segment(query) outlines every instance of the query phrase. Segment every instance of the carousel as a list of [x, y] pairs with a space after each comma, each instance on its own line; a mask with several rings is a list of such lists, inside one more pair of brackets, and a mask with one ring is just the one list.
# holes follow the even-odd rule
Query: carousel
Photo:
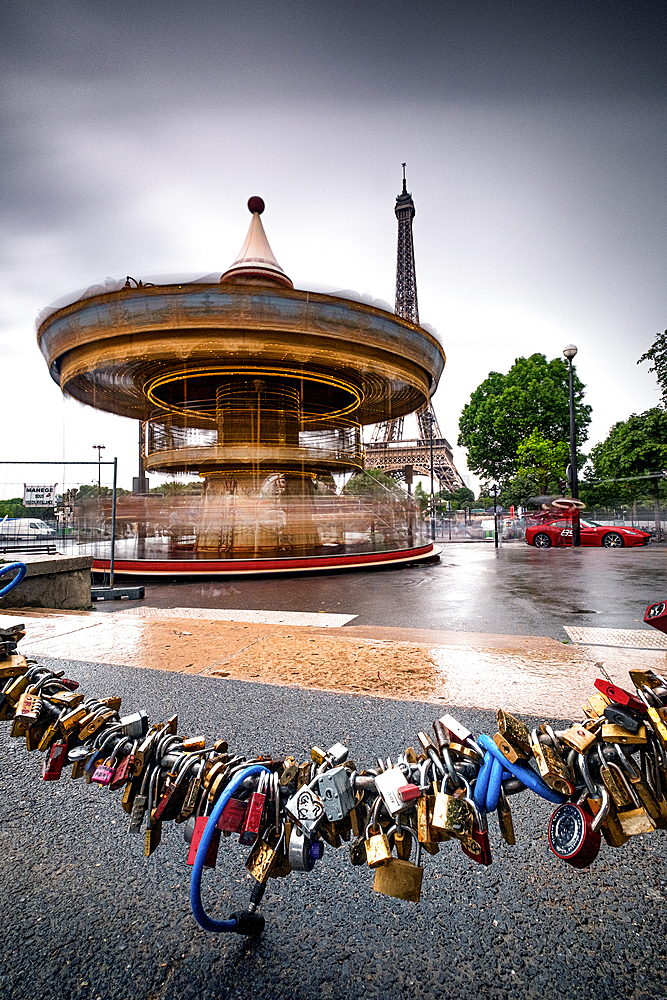
[[[174, 284], [147, 284], [131, 281], [116, 289], [94, 288], [81, 298], [46, 315], [38, 327], [38, 344], [60, 389], [85, 404], [140, 421], [144, 471], [167, 474], [173, 481], [161, 492], [129, 495], [117, 501], [116, 575], [181, 576], [314, 571], [404, 563], [435, 557], [414, 501], [403, 490], [364, 476], [363, 427], [412, 413], [430, 400], [445, 365], [443, 348], [432, 333], [380, 307], [350, 298], [295, 289], [271, 250], [262, 224], [263, 200], [250, 198], [251, 224], [238, 257], [220, 278]], [[104, 570], [110, 561], [109, 540], [102, 530], [95, 549], [95, 569]], [[97, 498], [97, 511], [80, 512], [87, 524], [109, 520], [104, 500]]]

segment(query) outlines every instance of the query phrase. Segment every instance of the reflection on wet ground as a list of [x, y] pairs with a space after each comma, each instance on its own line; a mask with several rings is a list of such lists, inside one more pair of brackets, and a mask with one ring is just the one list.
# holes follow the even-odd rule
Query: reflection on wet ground
[[535, 550], [522, 545], [507, 545], [498, 551], [481, 545], [444, 547], [441, 564], [398, 571], [274, 579], [147, 584], [145, 602], [106, 604], [89, 613], [18, 612], [27, 623], [25, 649], [33, 655], [123, 665], [319, 689], [482, 708], [504, 707], [520, 713], [576, 718], [598, 675], [625, 686], [628, 668], [648, 664], [663, 674], [667, 668], [667, 649], [642, 621], [645, 606], [667, 596], [667, 562], [663, 548], [632, 550]]
[[[162, 607], [265, 609], [343, 613], [356, 616], [354, 624], [550, 636], [559, 640], [568, 640], [564, 625], [584, 625], [608, 628], [640, 628], [646, 606], [667, 596], [667, 548], [658, 545], [635, 549], [560, 549], [538, 550], [521, 543], [506, 543], [497, 550], [484, 544], [443, 544], [440, 564], [402, 569], [283, 578], [235, 579], [226, 581], [146, 583], [146, 604]], [[112, 612], [117, 609], [108, 604], [98, 610]]]
[[554, 717], [578, 717], [581, 705], [590, 692], [596, 673], [595, 664], [583, 649], [547, 638], [361, 626], [319, 627], [207, 619], [204, 611], [183, 619], [176, 608], [171, 617], [163, 611], [156, 617], [127, 614], [72, 614], [17, 612], [26, 625], [24, 651], [32, 656], [113, 664], [309, 688], [491, 709], [501, 706], [519, 712]]

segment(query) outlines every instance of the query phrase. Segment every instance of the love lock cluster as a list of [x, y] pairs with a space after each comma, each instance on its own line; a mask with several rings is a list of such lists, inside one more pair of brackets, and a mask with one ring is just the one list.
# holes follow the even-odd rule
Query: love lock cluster
[[[42, 779], [59, 781], [66, 765], [71, 767], [71, 777], [119, 791], [132, 833], [143, 832], [146, 857], [158, 849], [164, 822], [182, 823], [188, 850], [187, 863], [194, 866], [190, 892], [195, 916], [206, 929], [256, 933], [264, 926], [256, 910], [269, 879], [312, 870], [328, 846], [335, 849], [347, 842], [352, 865], [367, 865], [374, 870], [374, 891], [418, 903], [423, 876], [422, 853], [437, 854], [442, 843], [457, 842], [466, 856], [484, 866], [492, 863], [487, 816], [495, 813], [503, 840], [516, 843], [509, 798], [528, 789], [557, 805], [547, 828], [552, 853], [576, 868], [588, 867], [599, 853], [602, 836], [610, 847], [619, 848], [632, 836], [667, 828], [667, 681], [649, 669], [630, 670], [634, 694], [600, 678], [583, 708], [584, 719], [560, 730], [546, 723], [532, 729], [504, 709], [497, 712], [498, 732], [477, 736], [449, 714], [433, 722], [433, 734], [418, 733], [418, 748], [409, 747], [395, 759], [378, 759], [376, 768], [358, 769], [341, 742], [325, 750], [313, 746], [309, 760], [299, 763], [295, 757], [252, 757], [230, 752], [226, 741], [177, 735], [177, 716], [153, 725], [144, 711], [122, 716], [120, 697], [86, 698], [76, 682], [28, 661], [15, 650], [21, 629], [0, 631], [0, 720], [11, 721], [11, 737], [25, 737], [27, 750], [44, 752]], [[203, 867], [215, 867], [220, 841], [233, 835], [251, 851], [245, 865], [254, 879], [249, 911], [215, 922], [203, 912], [198, 888]]]

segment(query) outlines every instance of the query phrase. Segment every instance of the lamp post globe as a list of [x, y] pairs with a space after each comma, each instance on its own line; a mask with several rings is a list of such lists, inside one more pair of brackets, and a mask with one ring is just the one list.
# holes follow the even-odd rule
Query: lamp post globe
[[563, 355], [571, 362], [578, 352], [578, 348], [572, 344], [568, 344], [563, 350]]

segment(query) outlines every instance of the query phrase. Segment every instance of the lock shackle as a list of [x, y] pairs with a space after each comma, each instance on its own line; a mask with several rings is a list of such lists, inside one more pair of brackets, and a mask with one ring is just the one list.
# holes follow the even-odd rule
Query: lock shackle
[[598, 787], [598, 795], [596, 797], [601, 799], [602, 803], [591, 824], [592, 830], [597, 831], [609, 813], [611, 805], [611, 799], [608, 789], [603, 784]]
[[226, 805], [246, 778], [270, 771], [263, 764], [253, 764], [240, 770], [225, 787], [214, 806], [204, 829], [193, 865], [190, 887], [190, 898], [193, 915], [203, 929], [213, 932], [234, 932], [243, 933], [241, 921], [236, 916], [226, 920], [214, 920], [205, 912], [201, 899], [201, 881], [206, 855], [218, 821]]
[[421, 860], [422, 850], [417, 833], [413, 827], [407, 824], [399, 828], [398, 824], [394, 823], [385, 833], [388, 838], [392, 835], [398, 833], [409, 833], [411, 837], [411, 843], [417, 845], [417, 850], [415, 862], [418, 868]]
[[[579, 753], [577, 756], [579, 767], [587, 790], [592, 798], [599, 798], [599, 794], [598, 789], [591, 777], [587, 755]], [[604, 758], [601, 754], [600, 744], [596, 744], [595, 746], [602, 765], [607, 764]]]
[[368, 835], [370, 831], [376, 828], [381, 832], [380, 826], [377, 820], [379, 809], [382, 803], [382, 797], [378, 796], [373, 805], [370, 812], [369, 821], [365, 829], [365, 839], [368, 840]]

